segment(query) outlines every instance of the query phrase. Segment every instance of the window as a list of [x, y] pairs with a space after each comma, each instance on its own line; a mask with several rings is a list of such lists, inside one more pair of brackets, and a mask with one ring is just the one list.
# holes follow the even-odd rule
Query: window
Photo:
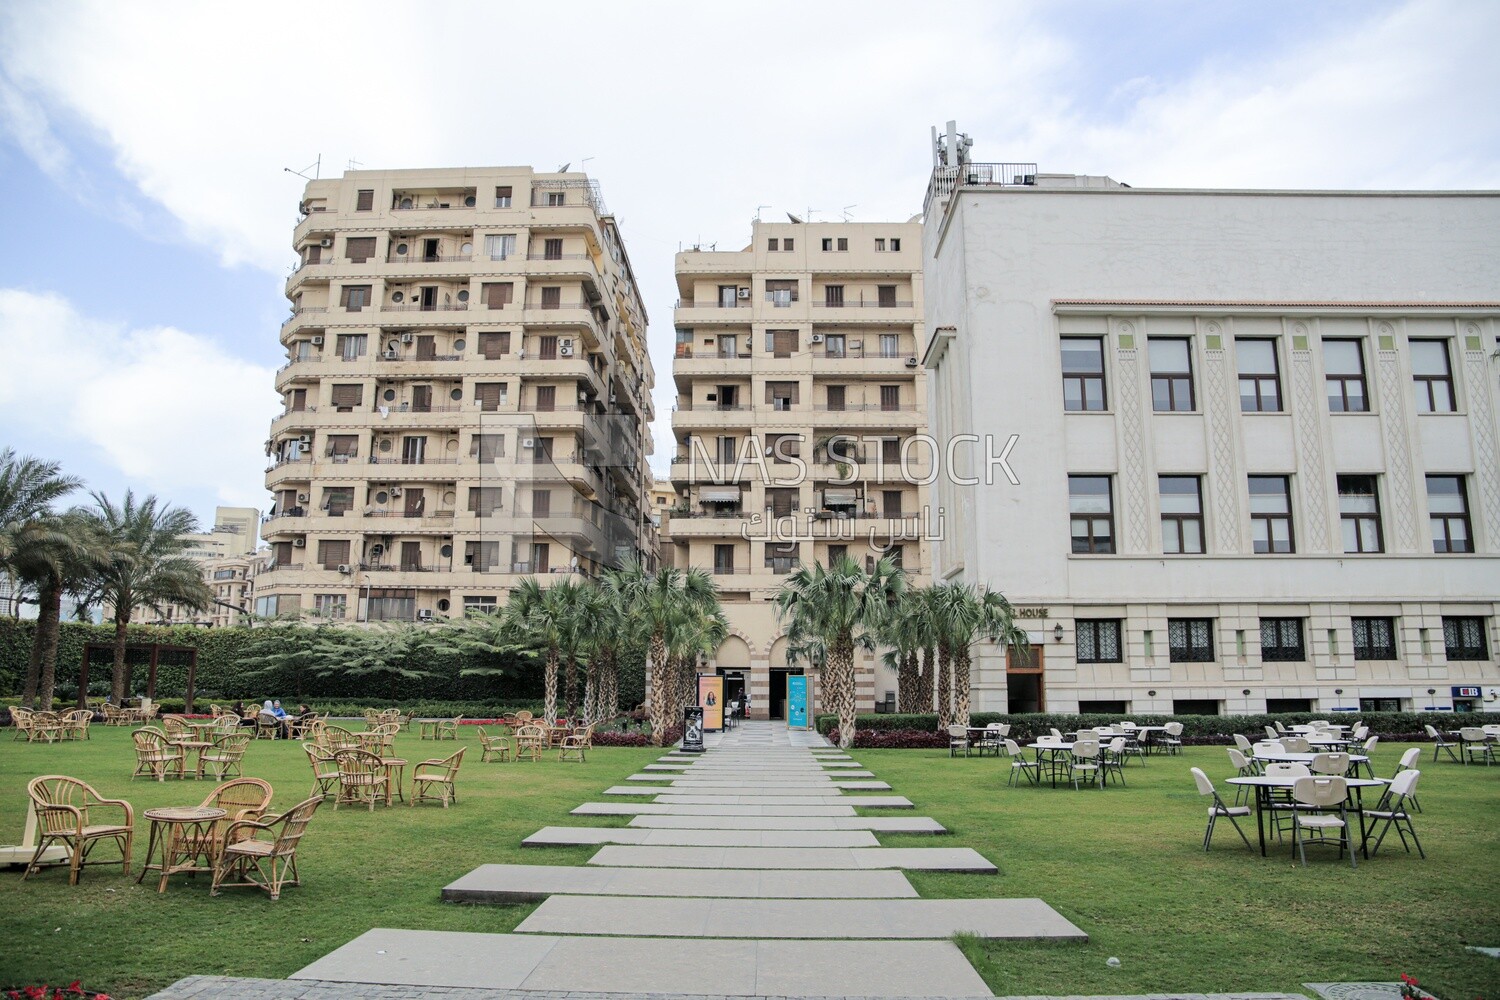
[[337, 459], [346, 460], [357, 456], [358, 446], [358, 435], [331, 434], [326, 437], [326, 454]]
[[767, 455], [775, 461], [784, 461], [800, 457], [800, 450], [801, 436], [797, 434], [773, 434], [766, 437], [765, 442]]
[[790, 358], [798, 349], [798, 335], [796, 330], [772, 330], [767, 332], [767, 349], [777, 358]]
[[486, 307], [492, 309], [502, 309], [513, 301], [514, 293], [514, 284], [510, 282], [482, 282], [481, 291]]
[[1427, 477], [1427, 494], [1434, 553], [1470, 553], [1474, 551], [1464, 480], [1462, 476], [1436, 475]]
[[350, 540], [321, 540], [318, 544], [318, 562], [324, 569], [335, 570], [341, 565], [347, 565], [350, 560]]
[[1239, 375], [1239, 391], [1242, 412], [1278, 412], [1282, 410], [1276, 342], [1269, 339], [1246, 339], [1234, 341]]
[[500, 543], [496, 541], [466, 541], [462, 563], [474, 572], [489, 572], [496, 568], [500, 560]]
[[1190, 341], [1182, 338], [1148, 338], [1148, 350], [1154, 411], [1160, 412], [1188, 412], [1194, 410], [1194, 401]]
[[481, 357], [492, 360], [501, 358], [510, 352], [510, 332], [488, 332], [478, 334], [478, 346]]
[[890, 238], [890, 250], [893, 252], [899, 252], [901, 249], [901, 242], [900, 238]]
[[1355, 617], [1351, 619], [1354, 649], [1354, 659], [1359, 660], [1397, 660], [1394, 623], [1390, 617]]
[[468, 495], [468, 510], [481, 516], [487, 516], [502, 509], [502, 487], [470, 487]]
[[1489, 658], [1485, 619], [1478, 617], [1443, 617], [1443, 627], [1446, 658], [1450, 661], [1483, 661]]
[[1454, 388], [1447, 342], [1443, 340], [1414, 340], [1410, 342], [1418, 413], [1446, 413], [1455, 411]]
[[895, 358], [900, 356], [900, 334], [884, 333], [880, 335], [880, 358]]
[[714, 544], [714, 574], [719, 575], [734, 574], [734, 544]]
[[495, 191], [494, 208], [508, 208], [512, 206], [513, 191], [511, 186], [496, 186]]
[[1260, 618], [1261, 655], [1262, 661], [1277, 662], [1302, 662], [1306, 660], [1306, 649], [1304, 643], [1302, 622], [1301, 618]]
[[779, 248], [779, 240], [776, 238], [769, 238], [767, 248], [769, 252], [776, 252]]
[[344, 285], [341, 290], [341, 306], [350, 312], [357, 312], [371, 304], [371, 285]]
[[1121, 635], [1123, 625], [1119, 619], [1077, 619], [1075, 623], [1075, 643], [1077, 663], [1123, 663]]
[[880, 385], [880, 410], [885, 411], [897, 411], [901, 409], [900, 396], [900, 385]]
[[370, 621], [410, 621], [415, 619], [415, 605], [416, 593], [415, 589], [393, 588], [372, 588], [368, 593], [366, 619]]
[[516, 238], [515, 234], [493, 234], [485, 236], [485, 243], [486, 253], [490, 260], [497, 261], [503, 261], [515, 254]]
[[323, 508], [329, 516], [339, 517], [349, 510], [353, 508], [354, 495], [353, 487], [330, 487], [324, 489]]
[[555, 360], [558, 356], [558, 335], [543, 335], [538, 338], [538, 357], [542, 360]]
[[882, 490], [882, 515], [887, 518], [899, 518], [903, 516], [903, 493], [899, 490]]
[[1268, 698], [1266, 702], [1266, 713], [1271, 714], [1309, 713], [1313, 711], [1311, 699], [1286, 698], [1278, 699]]
[[287, 567], [292, 566], [292, 554], [293, 546], [291, 542], [276, 542], [271, 544], [272, 554], [272, 565], [276, 567]]
[[1201, 699], [1174, 699], [1172, 712], [1173, 716], [1184, 715], [1197, 715], [1216, 716], [1220, 714], [1220, 704], [1217, 700]]
[[1164, 552], [1170, 554], [1199, 554], [1204, 552], [1204, 530], [1200, 477], [1164, 476], [1159, 478], [1159, 490]]
[[546, 205], [550, 207], [557, 207], [566, 205], [566, 193], [561, 191], [546, 192]]
[[831, 412], [840, 412], [845, 409], [846, 387], [841, 385], [828, 385], [826, 389], [826, 409]]
[[765, 568], [770, 569], [775, 574], [789, 574], [795, 567], [799, 558], [799, 546], [797, 542], [767, 544], [765, 551]]
[[821, 249], [825, 252], [831, 252], [833, 249], [833, 242], [832, 238], [824, 238], [821, 242]]
[[774, 411], [789, 411], [799, 400], [798, 383], [794, 382], [766, 382], [766, 401]]
[[829, 544], [827, 552], [827, 560], [826, 565], [832, 567], [848, 557], [848, 548], [847, 544]]
[[467, 617], [470, 613], [493, 614], [498, 611], [498, 598], [493, 595], [465, 595], [463, 599], [463, 609]]
[[798, 490], [794, 488], [766, 488], [765, 493], [766, 505], [771, 511], [773, 517], [780, 518], [792, 515], [797, 507], [799, 496]]
[[374, 257], [376, 241], [374, 237], [351, 237], [346, 239], [346, 256], [351, 262], [362, 263]]
[[783, 238], [782, 243], [782, 247], [783, 251], [793, 251], [794, 247], [794, 239], [789, 237], [787, 238]]
[[877, 288], [877, 299], [878, 307], [883, 308], [895, 308], [899, 305], [896, 296], [897, 290], [897, 286], [893, 285], [879, 285]]
[[1358, 698], [1359, 711], [1363, 713], [1376, 712], [1403, 712], [1402, 699], [1396, 698]]
[[904, 569], [904, 545], [900, 544], [894, 544], [882, 551], [877, 548], [877, 558], [888, 559], [895, 569]]
[[373, 189], [357, 190], [356, 206], [355, 211], [373, 211], [373, 199], [374, 193]]
[[1072, 547], [1074, 553], [1110, 554], [1114, 552], [1112, 501], [1109, 476], [1069, 476], [1069, 499]]
[[1248, 478], [1250, 518], [1251, 517], [1254, 553], [1290, 553], [1295, 551], [1295, 544], [1289, 492], [1289, 478], [1284, 476], [1252, 476]]
[[1078, 710], [1080, 714], [1117, 716], [1128, 715], [1128, 703], [1124, 701], [1104, 700], [1080, 700], [1078, 704]]
[[331, 388], [330, 404], [337, 410], [343, 412], [348, 412], [361, 405], [363, 385], [359, 383], [352, 384], [334, 384]]
[[1330, 412], [1367, 412], [1369, 408], [1361, 342], [1357, 340], [1325, 340], [1323, 344], [1327, 393]]
[[824, 350], [825, 357], [833, 358], [844, 358], [846, 354], [846, 336], [842, 334], [830, 334], [825, 337]]
[[563, 257], [563, 240], [560, 238], [549, 238], [544, 240], [544, 247], [543, 260], [561, 260]]
[[838, 251], [848, 251], [848, 242], [847, 238], [841, 237], [836, 240], [836, 242]]
[[766, 280], [766, 300], [772, 303], [774, 308], [789, 308], [793, 302], [798, 301], [798, 282], [794, 280]]
[[844, 304], [844, 285], [828, 285], [824, 287], [825, 295], [825, 300], [824, 305], [827, 307], [842, 307]]
[[1379, 504], [1374, 476], [1337, 476], [1337, 484], [1344, 553], [1377, 553], [1383, 551]]
[[319, 617], [335, 620], [342, 620], [346, 618], [347, 610], [347, 594], [314, 594], [314, 614]]
[[1106, 398], [1102, 338], [1065, 337], [1061, 342], [1061, 350], [1064, 396], [1065, 411], [1102, 411], [1107, 407]]
[[1169, 658], [1171, 662], [1211, 662], [1214, 658], [1212, 619], [1168, 619]]
[[902, 447], [901, 438], [885, 438], [881, 440], [880, 460], [883, 465], [897, 466], [902, 460]]
[[723, 308], [735, 308], [737, 305], [737, 285], [720, 285], [718, 288], [718, 307]]
[[497, 411], [504, 400], [506, 383], [475, 383], [475, 399], [479, 402], [481, 411]]
[[481, 464], [490, 464], [505, 456], [505, 434], [475, 434], [471, 443], [471, 456], [476, 457]]
[[883, 238], [875, 238], [874, 243], [876, 252], [886, 252], [886, 240]]
[[356, 335], [346, 334], [340, 334], [337, 338], [336, 345], [337, 353], [342, 361], [351, 361], [364, 356], [367, 351], [368, 336], [361, 334]]
[[268, 595], [256, 599], [256, 615], [263, 617], [275, 617], [282, 614], [289, 614], [297, 612], [300, 607], [300, 595]]
[[540, 307], [543, 309], [559, 309], [561, 305], [561, 286], [546, 286], [541, 289]]

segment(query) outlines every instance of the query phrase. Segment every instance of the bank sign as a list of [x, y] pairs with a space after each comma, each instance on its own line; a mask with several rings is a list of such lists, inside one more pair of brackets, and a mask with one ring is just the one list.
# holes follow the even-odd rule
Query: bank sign
[[1452, 693], [1452, 697], [1470, 699], [1481, 697], [1482, 693], [1480, 688], [1475, 686], [1453, 686], [1451, 689]]

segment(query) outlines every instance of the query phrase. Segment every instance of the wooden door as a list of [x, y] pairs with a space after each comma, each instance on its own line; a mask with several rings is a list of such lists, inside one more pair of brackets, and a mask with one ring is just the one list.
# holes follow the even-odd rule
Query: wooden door
[[410, 517], [421, 516], [425, 504], [424, 489], [407, 488], [404, 492], [404, 498], [405, 502], [404, 511], [405, 516]]

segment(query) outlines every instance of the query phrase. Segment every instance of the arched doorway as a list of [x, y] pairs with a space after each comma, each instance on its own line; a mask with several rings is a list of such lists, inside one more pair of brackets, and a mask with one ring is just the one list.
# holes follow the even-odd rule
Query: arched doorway
[[750, 669], [750, 649], [743, 639], [737, 636], [730, 636], [724, 641], [716, 652], [714, 659], [715, 670], [724, 680], [724, 697], [726, 705], [743, 704], [745, 692], [749, 689]]
[[769, 658], [769, 682], [768, 712], [771, 719], [786, 719], [787, 677], [792, 674], [803, 674], [803, 666], [788, 664], [788, 644], [785, 636], [781, 636], [774, 641], [770, 649]]

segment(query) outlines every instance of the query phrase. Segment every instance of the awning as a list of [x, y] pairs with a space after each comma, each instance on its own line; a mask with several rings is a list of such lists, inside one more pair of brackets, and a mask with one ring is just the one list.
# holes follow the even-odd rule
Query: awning
[[743, 492], [737, 488], [704, 489], [700, 490], [699, 502], [703, 504], [723, 503], [728, 504], [737, 504], [741, 502]]
[[854, 491], [839, 491], [825, 490], [824, 495], [824, 505], [831, 507], [852, 507], [857, 503]]

